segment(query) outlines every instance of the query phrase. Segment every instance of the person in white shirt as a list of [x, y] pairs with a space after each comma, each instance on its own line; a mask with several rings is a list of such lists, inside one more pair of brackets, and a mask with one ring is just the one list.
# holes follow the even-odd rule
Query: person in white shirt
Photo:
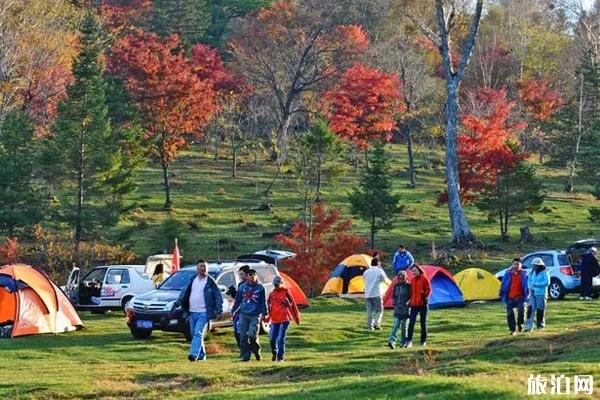
[[218, 319], [222, 312], [222, 296], [218, 287], [215, 281], [208, 273], [208, 264], [203, 260], [199, 260], [197, 266], [197, 274], [188, 285], [184, 294], [183, 299], [182, 306], [185, 311], [189, 312], [189, 326], [192, 340], [188, 357], [189, 361], [202, 361], [206, 359], [206, 353], [204, 343], [204, 332], [208, 322], [212, 319]]
[[366, 308], [367, 316], [366, 327], [370, 330], [381, 330], [380, 326], [383, 315], [383, 294], [381, 284], [387, 280], [387, 276], [385, 272], [379, 264], [379, 258], [373, 258], [371, 262], [371, 266], [364, 272], [363, 276], [365, 287]]

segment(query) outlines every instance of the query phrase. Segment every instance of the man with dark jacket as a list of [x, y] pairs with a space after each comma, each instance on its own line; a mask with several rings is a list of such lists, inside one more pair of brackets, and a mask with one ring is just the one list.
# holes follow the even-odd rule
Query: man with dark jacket
[[592, 281], [594, 276], [598, 275], [599, 271], [599, 266], [598, 261], [596, 256], [597, 250], [595, 247], [591, 247], [586, 254], [582, 256], [581, 263], [581, 267], [580, 272], [581, 272], [580, 295], [580, 300], [591, 300], [592, 288]]
[[256, 270], [250, 268], [247, 273], [247, 279], [245, 283], [241, 285], [237, 292], [234, 304], [232, 310], [234, 317], [239, 313], [239, 328], [240, 340], [241, 360], [245, 362], [249, 361], [252, 352], [258, 362], [261, 358], [260, 347], [258, 340], [258, 334], [261, 316], [264, 319], [268, 318], [266, 291], [263, 285], [259, 282]]
[[401, 330], [400, 341], [401, 346], [404, 347], [406, 340], [406, 329], [410, 311], [411, 287], [407, 277], [406, 271], [402, 270], [398, 272], [396, 285], [395, 285], [392, 297], [394, 309], [394, 320], [392, 329], [388, 341], [388, 345], [391, 349], [395, 349], [397, 338], [397, 332], [399, 328]]
[[203, 361], [207, 358], [204, 343], [204, 332], [208, 322], [212, 319], [218, 319], [222, 313], [222, 296], [218, 287], [215, 281], [208, 273], [208, 265], [205, 260], [199, 260], [197, 264], [197, 274], [188, 285], [185, 290], [181, 301], [183, 310], [189, 313], [189, 327], [192, 340], [188, 357], [190, 361]]
[[[241, 286], [246, 282], [247, 274], [250, 268], [248, 265], [244, 265], [238, 269], [238, 273], [240, 280], [239, 285], [238, 283], [237, 288], [233, 285], [231, 285], [226, 293], [235, 300], [237, 292]], [[235, 316], [232, 316], [234, 337], [236, 341], [237, 347], [241, 350], [240, 344], [239, 323], [239, 315], [236, 314]]]
[[[514, 258], [510, 270], [505, 273], [502, 280], [500, 291], [500, 299], [506, 306], [507, 323], [511, 335], [514, 335], [518, 328], [518, 332], [523, 332], [525, 302], [527, 301], [528, 289], [527, 283], [528, 279], [527, 272], [522, 269], [521, 258]], [[515, 323], [514, 309], [517, 308], [517, 322]]]

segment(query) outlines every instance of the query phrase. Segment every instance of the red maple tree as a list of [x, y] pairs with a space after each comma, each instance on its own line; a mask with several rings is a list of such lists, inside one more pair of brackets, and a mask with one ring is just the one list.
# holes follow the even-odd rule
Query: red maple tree
[[[478, 194], [487, 186], [495, 183], [498, 174], [515, 166], [518, 161], [526, 158], [526, 154], [522, 152], [517, 148], [518, 143], [515, 132], [525, 127], [525, 123], [511, 121], [512, 111], [516, 104], [508, 101], [506, 89], [481, 88], [473, 91], [468, 95], [470, 112], [461, 119], [463, 130], [458, 136], [459, 174], [461, 190], [461, 198], [465, 203], [472, 202]], [[446, 192], [440, 196], [440, 202], [446, 202]]]
[[345, 139], [364, 149], [368, 148], [371, 141], [378, 139], [391, 140], [393, 131], [397, 126], [397, 115], [404, 111], [404, 105], [401, 99], [400, 83], [398, 77], [361, 64], [356, 64], [347, 70], [341, 77], [339, 81], [325, 96], [327, 105], [326, 113], [331, 125], [332, 130]]
[[283, 262], [290, 269], [289, 273], [307, 293], [318, 294], [326, 281], [333, 267], [346, 257], [353, 254], [365, 246], [366, 239], [351, 234], [353, 222], [349, 219], [341, 220], [339, 208], [327, 210], [323, 203], [317, 203], [313, 208], [313, 219], [311, 224], [301, 221], [295, 223], [289, 236], [285, 235], [278, 235], [275, 239], [291, 251], [297, 254], [296, 258]]
[[201, 128], [210, 120], [216, 109], [212, 80], [199, 78], [195, 72], [193, 63], [185, 59], [177, 35], [172, 35], [162, 41], [156, 34], [138, 31], [119, 40], [114, 45], [109, 62], [109, 71], [117, 77], [123, 80], [142, 113], [142, 118], [148, 141], [150, 154], [160, 162], [162, 168], [165, 187], [165, 208], [169, 209], [172, 204], [170, 190], [168, 168], [171, 162], [176, 158], [178, 150], [185, 146], [189, 137], [201, 137]]
[[535, 120], [542, 121], [546, 121], [565, 104], [560, 95], [559, 91], [551, 89], [546, 78], [538, 80], [531, 78], [527, 78], [517, 82], [517, 89], [520, 100], [527, 112], [532, 115]]
[[145, 27], [148, 23], [151, 17], [152, 9], [152, 0], [103, 0], [99, 7], [100, 14], [104, 17], [107, 28], [114, 31], [120, 31], [129, 29]]

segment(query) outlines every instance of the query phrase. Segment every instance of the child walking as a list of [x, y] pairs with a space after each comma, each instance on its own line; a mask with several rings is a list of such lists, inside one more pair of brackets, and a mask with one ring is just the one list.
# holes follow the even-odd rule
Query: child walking
[[394, 319], [392, 329], [388, 341], [388, 346], [392, 349], [394, 349], [396, 345], [398, 328], [401, 332], [400, 337], [400, 344], [403, 348], [406, 343], [407, 323], [410, 313], [410, 309], [409, 305], [411, 297], [411, 287], [408, 281], [406, 270], [400, 270], [397, 275], [397, 282], [394, 288], [392, 297], [394, 308]]
[[283, 286], [282, 277], [276, 276], [273, 280], [274, 289], [269, 296], [268, 301], [268, 313], [270, 317], [271, 324], [270, 337], [270, 341], [272, 353], [272, 361], [284, 362], [286, 336], [290, 321], [293, 320], [300, 325], [300, 313], [296, 304], [288, 289]]

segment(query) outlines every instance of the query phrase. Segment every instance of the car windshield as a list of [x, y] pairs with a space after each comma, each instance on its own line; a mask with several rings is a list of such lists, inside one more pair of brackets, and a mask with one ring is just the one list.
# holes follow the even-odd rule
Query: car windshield
[[[187, 285], [190, 281], [197, 273], [195, 268], [181, 270], [167, 278], [159, 288], [159, 290], [183, 290]], [[214, 278], [216, 278], [217, 271], [209, 271], [209, 275], [210, 275]]]

